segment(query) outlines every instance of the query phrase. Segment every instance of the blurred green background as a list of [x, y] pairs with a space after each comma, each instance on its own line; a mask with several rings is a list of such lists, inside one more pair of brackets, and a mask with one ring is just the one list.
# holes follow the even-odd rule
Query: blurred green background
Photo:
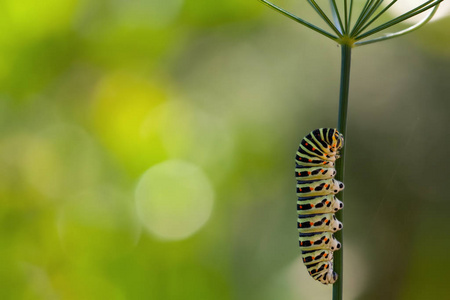
[[[331, 299], [331, 288], [311, 280], [299, 258], [295, 203], [294, 154], [302, 137], [315, 128], [337, 126], [340, 49], [332, 42], [266, 8], [257, 1], [219, 0], [72, 0], [58, 1], [4, 0], [0, 1], [0, 202], [0, 299], [284, 299]], [[450, 299], [448, 279], [449, 218], [450, 76], [450, 18], [443, 18], [406, 37], [355, 49], [353, 56], [347, 146], [345, 229], [345, 299]], [[287, 0], [276, 2], [309, 20], [318, 21], [303, 2]]]

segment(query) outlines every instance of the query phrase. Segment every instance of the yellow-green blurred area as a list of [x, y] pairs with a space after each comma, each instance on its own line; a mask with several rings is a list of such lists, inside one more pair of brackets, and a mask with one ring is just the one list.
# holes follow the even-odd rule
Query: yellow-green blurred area
[[[294, 158], [300, 139], [316, 127], [337, 127], [340, 51], [336, 44], [266, 8], [259, 1], [155, 0], [70, 0], [60, 1], [4, 0], [0, 1], [0, 279], [0, 299], [126, 299], [179, 300], [197, 299], [294, 300], [331, 299], [331, 288], [311, 280], [301, 262], [296, 225]], [[450, 18], [442, 18], [405, 37], [354, 49], [353, 56], [348, 126], [346, 170], [344, 288], [345, 299], [450, 299], [448, 280], [449, 219], [450, 77]], [[322, 26], [305, 2], [287, 0], [276, 3]]]

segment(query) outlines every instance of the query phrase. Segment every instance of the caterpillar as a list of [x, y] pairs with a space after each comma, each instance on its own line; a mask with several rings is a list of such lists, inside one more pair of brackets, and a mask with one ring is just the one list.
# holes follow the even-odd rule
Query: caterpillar
[[335, 163], [339, 157], [339, 151], [343, 146], [344, 138], [336, 129], [326, 128], [321, 128], [312, 131], [301, 140], [295, 159], [295, 174], [297, 182], [297, 226], [299, 234], [299, 245], [302, 252], [302, 259], [310, 275], [316, 280], [324, 284], [333, 284], [339, 276], [333, 270], [333, 252], [340, 249], [341, 245], [335, 238], [333, 233], [342, 229], [342, 223], [336, 219], [334, 213], [343, 208], [343, 203], [334, 196], [344, 188], [344, 184], [334, 179], [336, 174]]

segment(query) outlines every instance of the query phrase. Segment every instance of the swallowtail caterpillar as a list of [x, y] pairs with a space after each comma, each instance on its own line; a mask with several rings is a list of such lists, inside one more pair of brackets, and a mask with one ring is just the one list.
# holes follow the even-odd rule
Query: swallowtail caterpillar
[[302, 252], [302, 259], [310, 275], [316, 280], [324, 284], [333, 284], [339, 276], [333, 271], [333, 252], [340, 249], [341, 245], [334, 237], [333, 233], [343, 228], [342, 223], [336, 219], [334, 213], [343, 208], [343, 203], [334, 196], [344, 188], [344, 184], [334, 179], [336, 174], [335, 162], [339, 157], [339, 151], [343, 146], [344, 138], [336, 129], [326, 128], [320, 128], [313, 131], [303, 138], [296, 154], [296, 163], [295, 172], [297, 183], [297, 211], [298, 215], [297, 226], [299, 233], [299, 245]]

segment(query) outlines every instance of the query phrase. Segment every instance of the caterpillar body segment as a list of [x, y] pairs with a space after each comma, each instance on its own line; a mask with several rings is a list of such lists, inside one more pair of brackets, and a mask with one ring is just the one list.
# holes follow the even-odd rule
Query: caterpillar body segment
[[302, 252], [302, 259], [311, 277], [324, 284], [332, 284], [338, 279], [338, 275], [333, 271], [333, 252], [341, 248], [341, 244], [335, 238], [333, 233], [342, 229], [343, 225], [333, 214], [343, 208], [343, 204], [335, 195], [344, 189], [344, 184], [333, 177], [336, 175], [335, 162], [339, 157], [339, 150], [343, 147], [344, 138], [336, 129], [326, 128], [321, 128], [312, 131], [301, 141], [295, 157], [295, 174], [297, 182], [297, 226], [299, 233], [299, 246]]
[[298, 231], [305, 233], [321, 231], [326, 231], [335, 232], [339, 230], [343, 227], [342, 223], [336, 219], [334, 213], [327, 214], [305, 215], [299, 215], [297, 222]]
[[304, 214], [312, 214], [329, 213], [336, 212], [343, 208], [343, 202], [337, 199], [336, 195], [328, 195], [320, 197], [312, 197], [298, 198], [297, 205], [297, 212], [299, 215]]
[[301, 155], [304, 157], [312, 158], [316, 158], [316, 157], [326, 161], [334, 162], [336, 159], [334, 155], [330, 155], [326, 153], [321, 151], [321, 149], [313, 148], [315, 147], [311, 146], [312, 142], [308, 141], [310, 142], [304, 142], [304, 144], [300, 144], [297, 155]]
[[307, 268], [307, 269], [309, 273], [314, 279], [319, 281], [325, 284], [333, 284], [337, 279], [338, 275], [334, 272], [332, 263], [330, 262], [322, 262], [320, 263], [319, 263], [315, 266]]
[[317, 129], [313, 131], [304, 138], [301, 143], [307, 142], [308, 141], [313, 142], [321, 148], [323, 152], [327, 154], [332, 156], [336, 156], [338, 151], [343, 145], [343, 137], [335, 129], [321, 128], [322, 129]]
[[321, 249], [320, 250], [306, 251], [305, 252], [302, 256], [303, 263], [308, 267], [308, 265], [314, 264], [325, 261], [328, 261], [333, 258], [333, 251]]
[[299, 166], [307, 166], [305, 167], [317, 166], [330, 167], [334, 168], [335, 164], [334, 162], [330, 161], [325, 161], [317, 157], [311, 156], [303, 155], [299, 152], [297, 152], [296, 159], [296, 165]]
[[324, 167], [296, 167], [295, 170], [297, 182], [298, 181], [313, 180], [328, 179], [332, 178], [336, 175], [336, 171], [334, 168]]
[[344, 184], [341, 182], [334, 179], [325, 179], [327, 180], [307, 181], [297, 181], [297, 197], [319, 196], [323, 195], [336, 194], [344, 188]]
[[341, 247], [341, 244], [335, 239], [334, 235], [330, 232], [321, 232], [317, 233], [299, 233], [299, 246], [302, 251], [319, 250], [328, 250], [335, 251]]

